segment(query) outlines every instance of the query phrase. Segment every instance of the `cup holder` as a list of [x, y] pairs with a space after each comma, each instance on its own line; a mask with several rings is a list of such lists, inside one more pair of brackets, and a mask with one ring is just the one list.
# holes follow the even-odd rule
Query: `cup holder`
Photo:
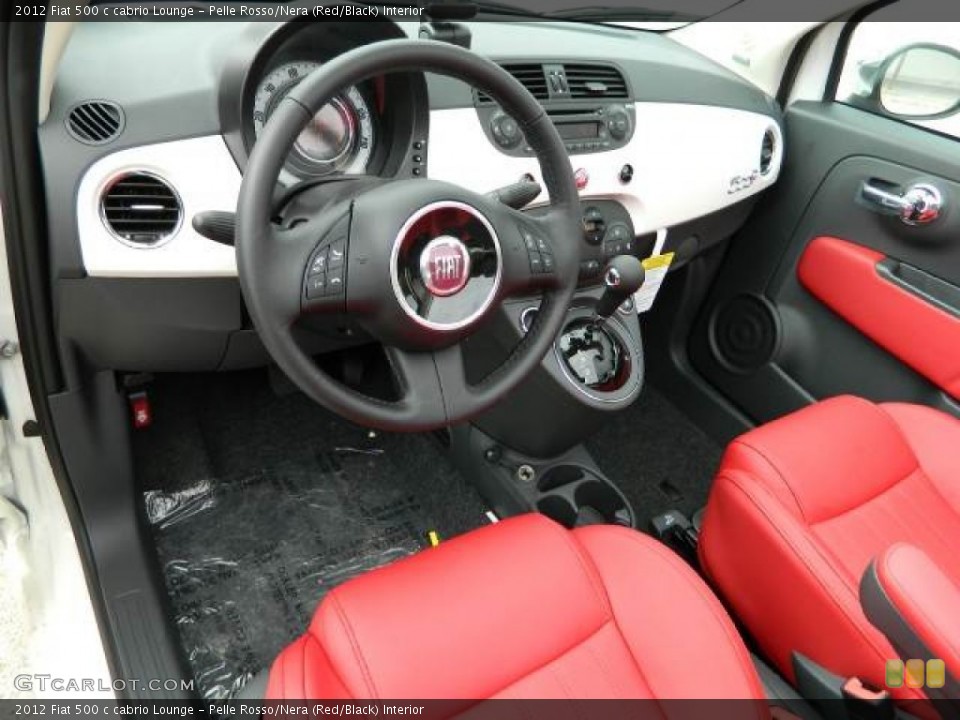
[[569, 528], [595, 524], [611, 524], [633, 527], [633, 513], [626, 501], [616, 488], [589, 469], [575, 465], [561, 465], [546, 471], [538, 484], [538, 489], [544, 493], [537, 502], [538, 511], [562, 525]]
[[557, 489], [578, 481], [586, 479], [588, 475], [584, 468], [576, 465], [558, 465], [547, 470], [541, 477], [537, 486], [541, 492], [546, 492]]
[[596, 518], [601, 518], [600, 522], [628, 526], [632, 526], [632, 514], [624, 499], [613, 487], [606, 483], [598, 481], [590, 481], [577, 486], [574, 497], [578, 508], [577, 517], [580, 524], [589, 524], [585, 520], [591, 517]]
[[569, 501], [560, 495], [548, 495], [537, 501], [537, 508], [540, 513], [552, 519], [562, 525], [568, 528], [575, 528], [578, 517], [577, 511]]

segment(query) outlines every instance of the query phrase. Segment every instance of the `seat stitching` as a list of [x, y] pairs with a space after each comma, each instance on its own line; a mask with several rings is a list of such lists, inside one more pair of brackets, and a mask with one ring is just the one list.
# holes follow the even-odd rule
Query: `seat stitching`
[[[660, 557], [675, 575], [681, 579], [693, 590], [696, 597], [702, 601], [722, 629], [732, 649], [741, 662], [739, 668], [747, 680], [749, 685], [753, 685], [755, 690], [761, 689], [753, 680], [758, 681], [755, 671], [753, 675], [745, 671], [746, 667], [754, 667], [741, 638], [732, 631], [730, 619], [722, 610], [717, 599], [709, 590], [705, 592], [693, 578], [681, 571], [675, 563], [679, 562], [673, 553], [655, 544], [648, 544], [639, 538], [627, 533], [623, 533], [623, 537], [635, 543], [645, 550], [653, 551]], [[648, 685], [653, 692], [653, 685]], [[626, 643], [628, 650], [630, 643]]]
[[804, 506], [799, 497], [776, 463], [775, 463], [762, 451], [744, 438], [740, 438], [734, 442], [754, 452], [758, 455], [767, 463], [777, 476], [793, 498], [804, 522], [807, 522], [806, 513]]
[[[327, 661], [330, 669], [337, 683], [344, 688], [347, 693], [352, 695], [346, 682], [323, 645], [324, 644], [309, 631], [304, 637], [317, 645], [319, 650]], [[304, 659], [306, 653], [304, 647]], [[304, 697], [308, 697], [305, 692]], [[307, 665], [304, 661], [304, 667]]]
[[[880, 659], [886, 660], [886, 655], [867, 634], [856, 619], [847, 612], [842, 602], [826, 584], [822, 582], [817, 573], [813, 571], [804, 552], [789, 539], [772, 520], [764, 508], [760, 506], [756, 498], [734, 478], [727, 476], [728, 481], [744, 495], [765, 519], [767, 523], [803, 563], [808, 573], [821, 588], [851, 626], [863, 639], [869, 648], [875, 652]], [[851, 587], [828, 559], [823, 556], [819, 549], [815, 538], [811, 536], [809, 539], [814, 551], [818, 554], [830, 570], [834, 573], [845, 588], [852, 592]]]
[[[602, 674], [607, 680], [610, 687], [621, 698], [629, 698], [631, 694], [626, 685], [615, 679], [613, 674], [610, 670], [610, 666], [606, 663], [606, 659], [599, 653], [595, 649], [592, 644], [587, 644], [586, 648], [588, 653], [592, 656], [595, 665], [601, 670]], [[625, 642], [624, 643], [627, 653], [631, 654]], [[647, 689], [652, 692], [648, 684]], [[619, 640], [623, 641], [622, 636]]]
[[589, 642], [609, 624], [613, 623], [613, 619], [608, 619], [586, 637], [561, 651], [557, 654], [532, 668], [525, 674], [509, 681], [506, 685], [490, 693], [491, 698], [504, 692], [524, 679], [531, 676], [536, 673], [546, 669], [552, 664], [556, 662], [585, 643]]
[[597, 596], [608, 619], [612, 617], [612, 609], [606, 589], [599, 577], [599, 572], [594, 563], [586, 557], [581, 545], [575, 541], [570, 530], [565, 529], [552, 521], [548, 521], [551, 530], [563, 537], [564, 541], [573, 553], [581, 567], [591, 587]]
[[374, 698], [379, 698], [379, 694], [368, 666], [360, 648], [352, 626], [339, 599], [339, 594], [334, 590], [329, 593], [328, 598], [332, 603], [339, 617], [360, 667], [366, 683]]

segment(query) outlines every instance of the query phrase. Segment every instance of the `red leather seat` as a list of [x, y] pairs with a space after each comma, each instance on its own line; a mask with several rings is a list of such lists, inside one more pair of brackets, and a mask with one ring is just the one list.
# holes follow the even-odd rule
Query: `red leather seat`
[[[870, 561], [900, 540], [923, 550], [954, 582], [960, 582], [960, 421], [930, 408], [903, 404], [876, 405], [854, 397], [838, 397], [809, 407], [750, 432], [733, 442], [726, 452], [709, 500], [700, 539], [700, 560], [707, 573], [762, 648], [786, 676], [792, 679], [791, 653], [797, 650], [839, 676], [855, 677], [884, 688], [885, 661], [899, 657], [884, 636], [866, 618], [857, 595], [860, 581]], [[923, 698], [919, 690], [904, 687], [891, 691], [900, 701]]]
[[267, 699], [438, 698], [450, 700], [504, 698], [762, 698], [762, 690], [749, 655], [720, 603], [694, 572], [665, 547], [633, 530], [597, 525], [570, 532], [539, 515], [525, 515], [488, 526], [363, 575], [334, 589], [321, 603], [306, 634], [282, 652], [271, 669]]

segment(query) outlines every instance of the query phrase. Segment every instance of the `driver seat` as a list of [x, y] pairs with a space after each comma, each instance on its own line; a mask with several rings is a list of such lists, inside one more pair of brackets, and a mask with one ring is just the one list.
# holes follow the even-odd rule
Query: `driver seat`
[[[266, 695], [268, 700], [424, 699], [469, 700], [495, 698], [738, 698], [763, 699], [763, 691], [751, 659], [727, 614], [711, 591], [681, 559], [656, 541], [623, 527], [591, 526], [569, 531], [542, 516], [533, 514], [512, 518], [469, 533], [353, 579], [331, 591], [322, 602], [305, 634], [280, 653], [271, 670]], [[763, 703], [750, 703], [759, 715], [765, 713]]]

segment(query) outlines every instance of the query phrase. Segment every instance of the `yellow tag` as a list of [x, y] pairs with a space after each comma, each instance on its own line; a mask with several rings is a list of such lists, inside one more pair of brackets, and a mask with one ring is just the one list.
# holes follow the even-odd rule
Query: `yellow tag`
[[634, 301], [638, 313], [643, 313], [651, 308], [662, 284], [675, 257], [675, 253], [670, 252], [643, 259], [642, 264], [645, 271], [645, 277], [643, 285], [634, 295]]
[[427, 533], [429, 542], [432, 547], [436, 547], [440, 544], [440, 540], [439, 536], [437, 532], [432, 530]]
[[642, 264], [645, 270], [648, 271], [663, 268], [668, 268], [672, 262], [675, 256], [675, 252], [670, 252], [663, 254], [649, 257], [642, 260]]

